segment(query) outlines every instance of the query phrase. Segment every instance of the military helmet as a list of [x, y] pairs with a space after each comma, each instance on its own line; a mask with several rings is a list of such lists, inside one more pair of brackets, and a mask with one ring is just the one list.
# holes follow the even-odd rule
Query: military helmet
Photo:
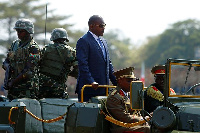
[[17, 20], [17, 22], [15, 24], [14, 30], [15, 29], [23, 29], [27, 31], [28, 33], [33, 34], [34, 32], [34, 26], [32, 22], [33, 21], [31, 21], [28, 19], [21, 19]]
[[56, 28], [52, 31], [50, 40], [53, 41], [60, 38], [66, 39], [67, 43], [69, 41], [67, 31], [65, 29], [61, 28]]

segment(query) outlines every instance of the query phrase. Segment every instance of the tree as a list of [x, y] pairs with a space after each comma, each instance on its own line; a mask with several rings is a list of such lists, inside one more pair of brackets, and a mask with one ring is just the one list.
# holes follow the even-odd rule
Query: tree
[[[56, 14], [55, 16], [54, 11], [56, 10], [46, 10], [46, 4], [42, 4], [38, 5], [39, 1], [40, 0], [10, 0], [5, 2], [0, 2], [0, 26], [3, 27], [4, 27], [5, 31], [8, 35], [8, 39], [3, 39], [8, 42], [6, 43], [10, 45], [10, 44], [16, 36], [17, 35], [13, 34], [14, 30], [12, 30], [15, 23], [19, 18], [27, 18], [33, 21], [35, 27], [34, 28], [34, 32], [35, 40], [38, 42], [44, 42], [44, 38], [41, 37], [41, 34], [44, 34], [45, 30], [45, 21], [46, 23], [46, 32], [49, 33], [55, 28], [61, 27], [66, 29], [68, 32], [69, 34], [71, 31], [67, 29], [73, 25], [71, 24], [61, 24], [60, 22], [69, 18], [71, 16], [61, 16]], [[48, 16], [47, 21], [46, 19], [46, 15]]]
[[105, 34], [104, 36], [108, 42], [109, 54], [115, 69], [120, 69], [134, 65], [133, 64], [134, 58], [132, 58], [133, 52], [134, 54], [134, 49], [133, 44], [130, 43], [130, 39], [128, 38], [119, 39], [118, 33], [120, 33], [120, 31], [118, 30], [112, 30]]
[[[49, 10], [48, 7], [46, 12], [46, 4], [37, 4], [41, 2], [39, 0], [8, 0], [4, 2], [0, 2], [0, 21], [1, 33], [3, 30], [3, 34], [5, 34], [8, 36], [0, 36], [0, 45], [4, 46], [8, 48], [11, 45], [12, 41], [16, 39], [16, 33], [13, 29], [14, 26], [16, 21], [20, 18], [27, 18], [34, 22], [34, 27], [34, 40], [39, 44], [49, 43], [49, 36], [51, 32], [54, 28], [59, 28], [61, 27], [67, 30], [69, 37], [69, 45], [73, 47], [76, 47], [76, 43], [77, 41], [85, 32], [78, 30], [70, 30], [73, 26], [73, 24], [68, 23], [67, 19], [72, 16], [70, 15], [66, 16], [62, 16], [55, 14], [54, 13], [55, 10]], [[110, 55], [115, 69], [117, 70], [126, 67], [131, 66], [133, 62], [134, 58], [132, 58], [132, 56], [134, 52], [133, 46], [130, 42], [130, 38], [125, 38], [119, 39], [118, 34], [121, 31], [110, 31], [109, 33], [105, 34], [104, 38], [108, 38], [107, 39], [109, 46]], [[67, 81], [70, 89], [70, 86], [73, 92], [75, 82], [74, 78]], [[45, 22], [46, 24], [46, 35], [48, 36], [44, 42], [45, 31]], [[1, 59], [4, 57], [0, 55], [0, 61], [2, 64]], [[4, 80], [3, 79], [2, 77], [0, 81]], [[47, 14], [47, 18], [46, 20], [46, 16]]]
[[167, 58], [175, 58], [194, 59], [195, 57], [195, 49], [199, 48], [200, 40], [200, 21], [191, 19], [186, 20], [178, 22], [173, 24], [161, 34], [155, 37], [152, 37], [148, 39], [148, 43], [143, 46], [138, 53], [139, 56], [143, 58], [147, 67], [151, 67], [155, 65], [156, 64], [163, 64], [166, 62]]

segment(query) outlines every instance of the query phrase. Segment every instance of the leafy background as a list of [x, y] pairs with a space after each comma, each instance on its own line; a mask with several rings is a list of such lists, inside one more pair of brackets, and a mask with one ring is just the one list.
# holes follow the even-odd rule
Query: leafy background
[[[109, 50], [112, 62], [116, 71], [125, 67], [134, 66], [135, 68], [135, 75], [141, 79], [141, 64], [144, 63], [145, 65], [145, 86], [147, 86], [153, 82], [153, 77], [150, 71], [153, 66], [159, 64], [164, 64], [168, 58], [200, 59], [200, 21], [195, 19], [186, 19], [188, 20], [179, 21], [172, 24], [160, 34], [154, 36], [148, 37], [146, 42], [139, 46], [135, 44], [131, 43], [130, 38], [120, 36], [120, 30], [111, 30], [104, 35], [109, 45]], [[11, 1], [0, 2], [0, 35], [0, 61], [1, 65], [6, 55], [6, 51], [14, 40], [17, 39], [16, 33], [13, 29], [15, 22], [20, 18], [28, 18], [34, 22], [35, 29], [34, 38], [42, 48], [46, 44], [51, 42], [49, 40], [51, 31], [55, 28], [61, 27], [66, 29], [68, 33], [70, 40], [69, 45], [75, 48], [77, 40], [85, 33], [82, 31], [73, 29], [73, 24], [68, 21], [71, 15], [62, 16], [55, 13], [55, 9], [49, 10], [46, 12], [46, 4], [38, 4], [40, 0], [9, 0]], [[67, 81], [68, 87], [68, 92], [73, 96], [76, 83], [76, 79], [69, 77], [69, 80]], [[3, 84], [4, 75], [5, 71], [2, 69], [0, 69], [0, 84]], [[46, 18], [46, 14], [48, 14], [47, 19]]]

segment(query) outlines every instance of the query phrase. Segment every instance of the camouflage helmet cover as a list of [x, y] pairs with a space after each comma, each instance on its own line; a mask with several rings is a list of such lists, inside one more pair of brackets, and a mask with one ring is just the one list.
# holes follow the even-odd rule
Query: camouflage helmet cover
[[32, 22], [33, 21], [31, 21], [28, 19], [20, 19], [16, 21], [14, 29], [23, 29], [27, 31], [28, 33], [33, 34], [34, 32], [34, 26]]
[[65, 29], [61, 28], [56, 28], [52, 31], [50, 40], [53, 41], [60, 38], [66, 39], [67, 43], [69, 41], [67, 31]]

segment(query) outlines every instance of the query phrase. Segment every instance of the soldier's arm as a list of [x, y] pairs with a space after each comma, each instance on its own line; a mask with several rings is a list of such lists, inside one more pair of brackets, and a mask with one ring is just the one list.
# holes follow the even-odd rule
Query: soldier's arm
[[38, 64], [40, 51], [39, 47], [32, 46], [30, 49], [30, 54], [28, 55], [29, 57], [28, 56], [28, 61], [24, 69], [23, 70], [16, 78], [9, 82], [9, 87], [12, 87], [13, 85], [25, 80], [27, 80], [31, 78], [34, 72], [36, 67], [39, 67], [37, 66]]
[[79, 77], [78, 76], [78, 62], [76, 60], [73, 64], [73, 67], [69, 74], [69, 76], [71, 76], [75, 78]]
[[132, 115], [126, 111], [122, 101], [123, 101], [121, 97], [117, 94], [113, 95], [112, 95], [108, 97], [106, 105], [109, 112], [113, 117], [114, 118], [122, 122], [129, 123], [137, 122], [138, 120], [138, 118]]
[[4, 87], [7, 91], [9, 89], [8, 82], [9, 84], [10, 74], [10, 67], [8, 59], [6, 57], [6, 59], [3, 63], [2, 67], [5, 71], [4, 85]]
[[70, 63], [72, 67], [72, 69], [69, 74], [69, 76], [71, 76], [77, 78], [78, 76], [78, 62], [76, 58], [76, 51], [74, 48], [73, 51], [72, 49], [70, 53], [72, 54], [69, 54], [69, 58], [71, 59], [71, 63]]
[[28, 70], [33, 71], [34, 71], [35, 67], [38, 67], [38, 65], [40, 57], [40, 50], [38, 46], [34, 45], [35, 46], [30, 47], [30, 53], [28, 59], [27, 66], [26, 64], [25, 70], [30, 71]]
[[14, 85], [20, 82], [23, 78], [23, 74], [22, 73], [20, 74], [14, 79], [8, 82], [8, 87], [10, 88]]
[[6, 58], [2, 65], [2, 68], [5, 70], [9, 69], [9, 63], [8, 58]]
[[[2, 67], [5, 71], [6, 70], [9, 68], [9, 64], [10, 64], [9, 58], [11, 54], [11, 52], [10, 54], [11, 49], [10, 47], [7, 53], [7, 56], [5, 60], [2, 65]], [[11, 46], [14, 45], [13, 43]]]

